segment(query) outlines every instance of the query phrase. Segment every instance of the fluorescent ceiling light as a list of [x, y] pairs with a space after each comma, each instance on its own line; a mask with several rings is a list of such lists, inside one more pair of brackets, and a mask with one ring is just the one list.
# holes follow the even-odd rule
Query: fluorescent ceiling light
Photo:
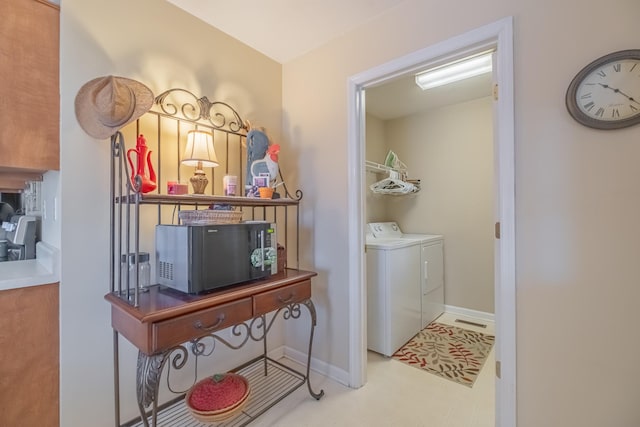
[[415, 75], [416, 84], [423, 90], [444, 85], [486, 73], [492, 71], [492, 51], [490, 51], [469, 57], [447, 64], [430, 69]]

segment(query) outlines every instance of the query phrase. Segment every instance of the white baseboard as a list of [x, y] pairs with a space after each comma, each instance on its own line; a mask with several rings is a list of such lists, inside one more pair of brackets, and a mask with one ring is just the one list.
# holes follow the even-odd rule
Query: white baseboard
[[278, 360], [284, 357], [285, 357], [285, 348], [284, 346], [280, 346], [276, 348], [267, 352], [267, 356], [275, 360]]
[[495, 322], [495, 316], [493, 313], [489, 313], [455, 306], [445, 305], [445, 312], [452, 314], [473, 318], [490, 322]]
[[[349, 373], [342, 369], [336, 367], [321, 360], [312, 357], [310, 369], [319, 374], [327, 377], [339, 383], [349, 387]], [[286, 346], [281, 346], [268, 352], [268, 356], [276, 360], [283, 357], [289, 359], [306, 367], [307, 361], [307, 354]]]

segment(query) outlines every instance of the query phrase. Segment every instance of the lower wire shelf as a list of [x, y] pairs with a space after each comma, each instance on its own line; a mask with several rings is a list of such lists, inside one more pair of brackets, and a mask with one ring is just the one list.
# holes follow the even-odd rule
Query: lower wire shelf
[[[268, 357], [261, 356], [231, 371], [243, 375], [248, 379], [251, 389], [246, 406], [241, 412], [231, 418], [215, 423], [204, 423], [197, 420], [192, 416], [185, 404], [183, 395], [159, 407], [157, 423], [159, 426], [174, 427], [205, 427], [213, 425], [217, 427], [238, 427], [247, 425], [301, 386], [308, 380], [304, 375], [289, 367]], [[121, 426], [124, 427], [144, 427], [142, 419], [138, 418]], [[265, 360], [267, 369], [265, 376]]]

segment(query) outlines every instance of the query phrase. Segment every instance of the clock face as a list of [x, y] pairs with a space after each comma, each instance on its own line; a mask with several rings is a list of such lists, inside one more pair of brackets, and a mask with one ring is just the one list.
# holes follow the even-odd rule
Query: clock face
[[590, 127], [602, 129], [615, 129], [629, 126], [640, 123], [640, 50], [628, 50], [610, 54], [598, 59], [585, 67], [572, 81], [567, 92], [566, 99], [567, 107], [571, 115], [579, 122]]

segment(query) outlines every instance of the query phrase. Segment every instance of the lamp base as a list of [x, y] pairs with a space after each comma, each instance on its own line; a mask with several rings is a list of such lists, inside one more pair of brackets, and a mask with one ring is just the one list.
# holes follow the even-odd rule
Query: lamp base
[[192, 186], [193, 190], [193, 194], [204, 194], [205, 189], [208, 184], [208, 180], [205, 173], [201, 171], [196, 171], [190, 179]]

